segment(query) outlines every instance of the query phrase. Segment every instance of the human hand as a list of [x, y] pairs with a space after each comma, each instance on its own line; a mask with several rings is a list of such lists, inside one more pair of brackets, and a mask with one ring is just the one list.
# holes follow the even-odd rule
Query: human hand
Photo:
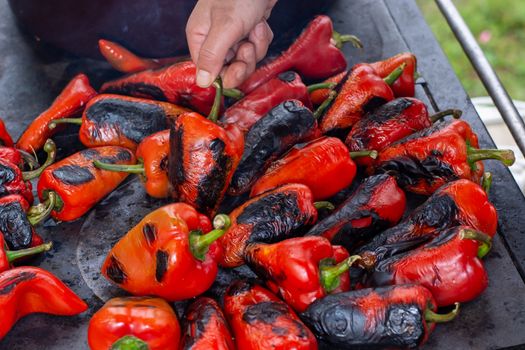
[[186, 28], [186, 34], [191, 56], [197, 67], [196, 83], [202, 87], [209, 87], [219, 74], [222, 76], [224, 87], [231, 88], [240, 85], [255, 69], [256, 63], [264, 57], [273, 38], [273, 34], [266, 21], [277, 0], [199, 0], [196, 5], [188, 21]]

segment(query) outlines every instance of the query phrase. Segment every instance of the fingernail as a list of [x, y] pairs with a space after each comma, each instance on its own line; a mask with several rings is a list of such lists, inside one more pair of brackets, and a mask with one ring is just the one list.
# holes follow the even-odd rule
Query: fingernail
[[262, 23], [257, 24], [254, 30], [254, 33], [256, 37], [260, 40], [261, 40], [265, 39], [266, 33], [266, 29], [265, 24], [261, 22]]
[[210, 86], [212, 82], [211, 73], [205, 70], [198, 70], [196, 80], [197, 85], [201, 87], [205, 88]]

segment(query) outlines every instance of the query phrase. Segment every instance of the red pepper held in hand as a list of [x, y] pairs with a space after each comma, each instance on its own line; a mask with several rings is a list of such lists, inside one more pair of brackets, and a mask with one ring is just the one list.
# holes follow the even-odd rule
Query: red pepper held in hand
[[181, 349], [186, 350], [234, 350], [235, 348], [231, 333], [223, 312], [217, 302], [212, 299], [204, 297], [200, 297], [191, 304], [185, 313], [181, 344]]
[[125, 290], [135, 295], [155, 295], [170, 301], [182, 300], [194, 297], [206, 291], [213, 283], [218, 272], [217, 261], [221, 255], [221, 248], [215, 241], [221, 236], [230, 225], [229, 218], [224, 215], [217, 216], [214, 223], [217, 228], [211, 231], [209, 220], [189, 205], [182, 203], [175, 203], [160, 208], [147, 215], [143, 220], [118, 241], [109, 253], [102, 267], [102, 274], [109, 280], [115, 283]]
[[87, 310], [87, 304], [57, 278], [49, 272], [37, 267], [18, 267], [0, 273], [0, 308], [2, 316], [2, 322], [0, 322], [0, 340], [5, 336], [16, 322], [21, 318], [32, 313], [44, 313], [56, 315], [67, 316], [77, 315]]
[[269, 291], [260, 286], [247, 281], [242, 280], [233, 282], [226, 291], [224, 299], [224, 307], [226, 316], [233, 330], [237, 349], [248, 350], [287, 350], [291, 349], [300, 350], [317, 350], [317, 340], [310, 330], [306, 327], [289, 306]]
[[88, 78], [83, 74], [79, 74], [71, 80], [58, 97], [54, 101], [52, 105], [35, 119], [27, 128], [16, 143], [16, 147], [24, 151], [31, 153], [40, 149], [45, 143], [46, 139], [50, 138], [56, 132], [49, 128], [49, 124], [55, 120], [71, 117], [81, 112], [88, 101], [96, 95], [96, 91], [90, 86]]
[[371, 285], [378, 286], [413, 283], [422, 285], [430, 290], [436, 301], [438, 307], [450, 305], [457, 302], [467, 302], [473, 300], [485, 290], [488, 284], [488, 277], [481, 259], [490, 249], [491, 245], [490, 236], [465, 226], [458, 226], [443, 231], [434, 239], [422, 247], [403, 254], [399, 254], [380, 262], [374, 269], [368, 281]]
[[139, 350], [143, 349], [152, 350], [178, 350], [180, 334], [179, 322], [175, 313], [168, 303], [161, 298], [141, 297], [122, 297], [111, 299], [100, 309], [94, 314], [90, 321], [88, 331], [88, 342], [91, 350], [125, 350], [134, 349]]
[[390, 74], [394, 69], [402, 64], [406, 64], [406, 67], [401, 75], [391, 86], [395, 96], [398, 97], [413, 97], [415, 94], [415, 83], [417, 71], [417, 60], [415, 55], [409, 52], [404, 52], [382, 61], [375, 62], [369, 64], [377, 73], [382, 78], [384, 78]]
[[3, 146], [9, 147], [13, 147], [14, 145], [13, 141], [5, 126], [4, 122], [0, 117], [0, 145]]

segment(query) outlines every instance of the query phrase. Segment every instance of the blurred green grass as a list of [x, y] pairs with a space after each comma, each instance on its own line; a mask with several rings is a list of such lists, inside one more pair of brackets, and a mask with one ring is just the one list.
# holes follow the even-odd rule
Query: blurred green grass
[[[454, 2], [480, 44], [484, 52], [508, 90], [513, 99], [525, 100], [525, 89], [522, 84], [525, 79], [525, 0], [455, 0]], [[444, 19], [435, 4], [434, 0], [416, 0], [432, 30], [437, 38], [454, 69], [470, 96], [483, 96], [487, 93]]]

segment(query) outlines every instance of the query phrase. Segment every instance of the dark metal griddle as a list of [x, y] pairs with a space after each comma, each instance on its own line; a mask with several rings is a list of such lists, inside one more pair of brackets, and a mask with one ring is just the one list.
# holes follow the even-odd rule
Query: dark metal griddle
[[[90, 318], [108, 296], [122, 293], [108, 284], [98, 273], [101, 261], [112, 244], [148, 212], [162, 204], [147, 197], [138, 181], [130, 179], [86, 216], [75, 222], [56, 225], [49, 221], [37, 230], [46, 238], [54, 241], [55, 249], [34, 263], [53, 272], [62, 279], [90, 305], [89, 311], [77, 317], [57, 317], [45, 315], [31, 315], [19, 321], [6, 338], [0, 342], [0, 350], [32, 349], [77, 350], [88, 349], [86, 341], [86, 329]], [[499, 234], [495, 240], [493, 249], [485, 261], [491, 284], [480, 298], [463, 306], [460, 317], [452, 323], [438, 327], [425, 349], [497, 349], [525, 344], [525, 218], [525, 200], [509, 171], [496, 162], [486, 162], [487, 169], [495, 173], [491, 197], [500, 214]], [[378, 60], [406, 50], [414, 52], [418, 58], [418, 70], [423, 77], [418, 80], [417, 97], [428, 103], [431, 109], [460, 108], [479, 135], [482, 147], [494, 147], [492, 141], [413, 0], [342, 0], [327, 13], [334, 19], [335, 27], [340, 32], [357, 34], [367, 47], [362, 52], [346, 47], [345, 52], [350, 59], [350, 65], [362, 61]], [[6, 121], [9, 129], [16, 138], [35, 115], [47, 107], [60, 90], [75, 73], [88, 69], [87, 73], [96, 85], [111, 74], [105, 65], [91, 61], [70, 59], [36, 51], [23, 38], [16, 27], [5, 0], [0, 0], [0, 43], [0, 114]], [[232, 277], [249, 274], [242, 269], [229, 274], [222, 273], [212, 292], [218, 292]], [[74, 149], [73, 137], [64, 137], [59, 140], [63, 145], [62, 154]], [[183, 305], [178, 305], [179, 315]]]

